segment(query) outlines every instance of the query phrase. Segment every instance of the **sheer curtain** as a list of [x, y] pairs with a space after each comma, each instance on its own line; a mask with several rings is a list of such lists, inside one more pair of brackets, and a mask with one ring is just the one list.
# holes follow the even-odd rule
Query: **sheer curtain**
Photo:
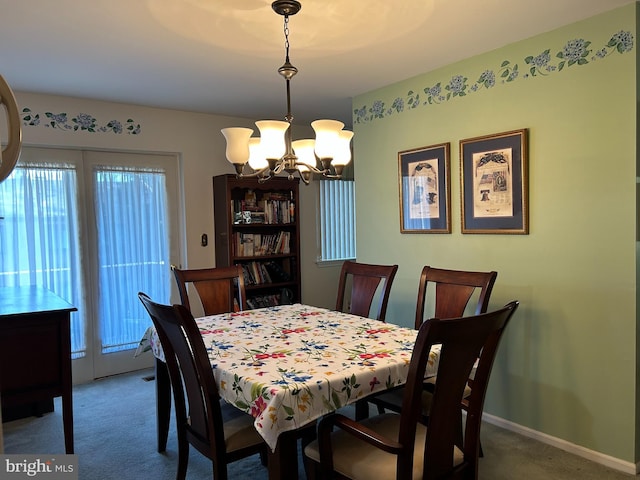
[[74, 357], [83, 356], [86, 350], [84, 318], [85, 310], [83, 286], [80, 265], [80, 256], [77, 181], [77, 174], [74, 164], [30, 163], [20, 163], [10, 177], [0, 184], [0, 286], [19, 286], [38, 285], [48, 289], [76, 307], [79, 311], [71, 313], [72, 349]]
[[[17, 286], [38, 285], [50, 290], [77, 308], [71, 315], [72, 359], [90, 355], [86, 342], [94, 342], [86, 333], [95, 329], [99, 330], [101, 354], [135, 348], [151, 321], [137, 298], [138, 291], [144, 291], [157, 301], [168, 302], [170, 298], [169, 227], [165, 170], [146, 166], [91, 165], [91, 177], [86, 179], [84, 161], [66, 163], [43, 159], [43, 161], [20, 162], [10, 177], [0, 184], [0, 286]], [[88, 325], [98, 325], [88, 330]]]
[[143, 308], [137, 297], [138, 291], [143, 291], [152, 297], [164, 302], [169, 300], [169, 254], [165, 172], [160, 169], [139, 167], [135, 168], [98, 165], [93, 168], [94, 200], [96, 216], [98, 263], [99, 311], [102, 353], [106, 353], [136, 347], [148, 324]]

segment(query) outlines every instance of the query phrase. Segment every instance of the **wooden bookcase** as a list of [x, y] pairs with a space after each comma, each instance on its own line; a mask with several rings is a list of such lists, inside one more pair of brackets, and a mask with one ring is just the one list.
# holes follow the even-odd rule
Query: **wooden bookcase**
[[245, 272], [245, 285], [249, 309], [301, 301], [300, 264], [300, 237], [298, 217], [298, 198], [299, 179], [289, 180], [284, 177], [275, 177], [263, 183], [254, 178], [237, 178], [234, 174], [218, 175], [213, 178], [215, 230], [216, 266], [242, 265]]

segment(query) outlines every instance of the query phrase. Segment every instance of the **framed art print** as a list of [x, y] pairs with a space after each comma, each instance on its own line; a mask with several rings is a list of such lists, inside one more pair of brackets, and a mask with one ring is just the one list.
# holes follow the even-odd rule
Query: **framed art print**
[[398, 152], [399, 176], [400, 224], [401, 233], [451, 233], [450, 210], [450, 143], [444, 143], [436, 145]]
[[462, 192], [462, 233], [517, 234], [528, 234], [529, 227], [528, 220], [528, 133], [526, 129], [467, 139], [460, 141], [460, 152]]

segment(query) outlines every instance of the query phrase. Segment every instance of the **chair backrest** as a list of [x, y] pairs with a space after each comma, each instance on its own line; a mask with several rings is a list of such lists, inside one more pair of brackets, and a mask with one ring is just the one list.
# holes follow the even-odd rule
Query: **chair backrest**
[[418, 291], [415, 324], [417, 330], [425, 319], [425, 305], [429, 288], [433, 284], [435, 299], [434, 312], [430, 316], [441, 319], [448, 318], [455, 318], [463, 316], [468, 303], [475, 291], [478, 290], [478, 298], [474, 312], [476, 315], [487, 311], [490, 297], [497, 275], [496, 271], [484, 272], [465, 271], [442, 269], [424, 266], [420, 278]]
[[[174, 396], [177, 423], [185, 426], [188, 441], [203, 453], [208, 452], [214, 462], [217, 460], [224, 461], [222, 456], [226, 450], [224, 436], [223, 418], [219, 401], [220, 397], [215, 382], [212, 369], [201, 334], [190, 311], [182, 305], [162, 305], [154, 302], [145, 294], [140, 292], [138, 296], [151, 318], [157, 332], [164, 354]], [[185, 393], [188, 406], [185, 402]]]
[[195, 288], [200, 300], [205, 315], [211, 315], [247, 309], [244, 279], [242, 267], [238, 265], [233, 266], [199, 269], [179, 269], [175, 266], [171, 266], [177, 283], [182, 305], [193, 313], [187, 290], [187, 284], [191, 283]]
[[[496, 311], [472, 316], [449, 319], [429, 319], [421, 325], [413, 351], [402, 405], [399, 443], [410, 446], [414, 441], [417, 423], [422, 412], [421, 400], [425, 370], [431, 346], [435, 344], [442, 344], [438, 367], [438, 380], [435, 385], [428, 424], [424, 456], [425, 478], [439, 478], [453, 471], [454, 447], [459, 436], [458, 431], [461, 412], [460, 406], [466, 384], [475, 362], [479, 358], [467, 416], [463, 445], [457, 445], [463, 452], [464, 460], [456, 469], [468, 469], [472, 472], [476, 472], [480, 441], [479, 437], [482, 411], [489, 377], [502, 333], [519, 304], [515, 301]], [[398, 461], [398, 478], [411, 478], [413, 450], [402, 453]], [[470, 475], [463, 478], [475, 478]]]
[[[377, 310], [372, 318], [384, 321], [391, 287], [399, 265], [378, 265], [359, 263], [351, 261], [344, 261], [339, 279], [336, 307], [337, 311], [346, 312], [365, 317], [369, 317], [374, 297], [380, 285], [381, 288]], [[348, 279], [351, 283], [350, 297], [346, 294]], [[349, 306], [344, 304], [347, 298]]]

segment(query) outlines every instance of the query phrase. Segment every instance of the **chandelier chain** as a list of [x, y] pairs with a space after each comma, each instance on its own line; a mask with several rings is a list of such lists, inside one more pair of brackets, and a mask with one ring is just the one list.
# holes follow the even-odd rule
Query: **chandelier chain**
[[286, 60], [288, 63], [289, 59], [289, 49], [290, 45], [289, 40], [289, 16], [285, 14], [284, 19], [284, 26], [285, 46], [285, 50]]

